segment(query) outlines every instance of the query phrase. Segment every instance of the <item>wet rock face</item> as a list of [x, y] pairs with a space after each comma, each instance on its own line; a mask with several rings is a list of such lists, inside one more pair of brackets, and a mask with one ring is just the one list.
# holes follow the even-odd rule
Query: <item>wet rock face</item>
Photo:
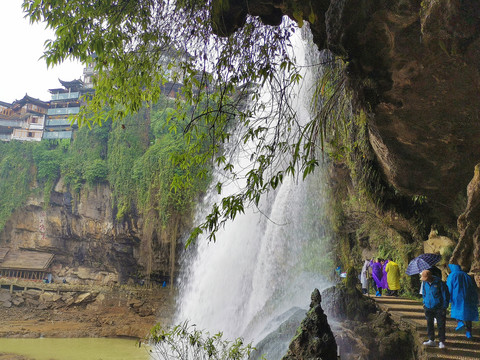
[[297, 332], [297, 334], [290, 343], [288, 352], [281, 360], [303, 360], [312, 359], [337, 360], [337, 346], [334, 337], [321, 306], [321, 296], [319, 290], [315, 289], [311, 296], [311, 300], [310, 308], [305, 319], [302, 322]]
[[462, 269], [468, 272], [470, 271], [479, 274], [480, 272], [480, 163], [475, 168], [473, 179], [472, 179], [467, 188], [468, 203], [465, 212], [458, 218], [458, 227], [460, 234], [458, 244], [452, 256], [451, 262], [460, 265]]
[[342, 285], [335, 285], [323, 291], [322, 295], [324, 299], [324, 305], [325, 311], [329, 317], [338, 320], [344, 320], [367, 321], [369, 316], [370, 315], [376, 313], [376, 307], [373, 301], [364, 297], [357, 288], [348, 288]]
[[[373, 1], [333, 0], [327, 1], [253, 0], [243, 3], [223, 0], [214, 2], [213, 20], [218, 23], [223, 18], [236, 19], [217, 32], [224, 37], [243, 25], [246, 14], [267, 16], [278, 10], [293, 19], [300, 14], [306, 21], [310, 20], [314, 40], [320, 49], [327, 48], [346, 59], [349, 64], [347, 74], [349, 83], [361, 105], [372, 114], [369, 120], [370, 140], [386, 179], [405, 195], [426, 195], [443, 213], [444, 219], [454, 224], [456, 217], [449, 205], [464, 191], [480, 153], [480, 130], [479, 122], [480, 99], [478, 95], [480, 84], [480, 3], [476, 1], [431, 0], [423, 1]], [[222, 7], [214, 5], [221, 2]]]
[[339, 347], [341, 360], [377, 360], [381, 359], [396, 360], [406, 360], [415, 358], [413, 352], [415, 341], [413, 335], [408, 331], [400, 329], [388, 313], [379, 311], [373, 300], [361, 294], [352, 280], [351, 284], [340, 283], [323, 291], [322, 295], [325, 311], [331, 323], [336, 342]]

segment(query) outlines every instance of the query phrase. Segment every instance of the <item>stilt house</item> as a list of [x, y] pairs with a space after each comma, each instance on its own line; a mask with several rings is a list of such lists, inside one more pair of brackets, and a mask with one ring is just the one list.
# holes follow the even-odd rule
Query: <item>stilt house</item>
[[41, 281], [48, 276], [50, 266], [54, 258], [54, 254], [44, 252], [25, 250], [14, 250], [6, 248], [0, 248], [0, 277], [17, 278], [28, 280], [36, 280]]

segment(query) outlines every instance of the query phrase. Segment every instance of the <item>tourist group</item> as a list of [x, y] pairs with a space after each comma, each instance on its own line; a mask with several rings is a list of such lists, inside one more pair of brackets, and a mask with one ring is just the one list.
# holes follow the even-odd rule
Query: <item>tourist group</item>
[[[436, 321], [438, 333], [438, 348], [445, 348], [445, 329], [447, 310], [451, 302], [450, 316], [457, 321], [456, 331], [464, 331], [468, 339], [472, 339], [472, 321], [479, 321], [478, 307], [479, 303], [477, 285], [472, 277], [455, 264], [448, 264], [450, 271], [445, 283], [442, 279], [442, 273], [437, 267], [433, 266], [420, 272], [421, 287], [420, 292], [423, 298], [423, 304], [427, 325], [428, 340], [423, 342], [423, 346], [436, 347], [434, 326]], [[367, 294], [370, 275], [376, 296], [382, 296], [385, 289], [388, 296], [397, 296], [400, 288], [400, 273], [398, 265], [390, 259], [374, 259], [365, 261], [360, 276], [363, 294]]]

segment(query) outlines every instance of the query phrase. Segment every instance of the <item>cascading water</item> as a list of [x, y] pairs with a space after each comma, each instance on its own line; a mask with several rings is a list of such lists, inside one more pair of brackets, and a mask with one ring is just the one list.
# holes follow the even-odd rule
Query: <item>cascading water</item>
[[[185, 274], [180, 283], [179, 308], [176, 318], [178, 324], [186, 319], [213, 334], [221, 330], [226, 338], [242, 337], [247, 341], [256, 343], [277, 327], [282, 320], [282, 314], [295, 307], [307, 309], [313, 288], [323, 289], [329, 284], [321, 275], [321, 266], [332, 266], [328, 262], [328, 232], [323, 219], [324, 205], [322, 170], [320, 166], [306, 181], [298, 181], [288, 176], [275, 191], [265, 195], [258, 208], [249, 208], [217, 233], [217, 241], [212, 243], [200, 238], [190, 251], [195, 251], [186, 262]], [[311, 97], [305, 93], [312, 85], [303, 83], [290, 103], [295, 109], [300, 120], [305, 123], [309, 120], [308, 101]], [[235, 193], [243, 185], [233, 181], [221, 191], [223, 196]], [[212, 203], [220, 198], [213, 189], [204, 202], [204, 209], [210, 209]], [[238, 154], [238, 168], [249, 168], [249, 157], [245, 154]], [[304, 82], [312, 78], [307, 74], [303, 74]], [[204, 218], [205, 212], [199, 211], [198, 217]], [[266, 93], [265, 101], [272, 101]]]

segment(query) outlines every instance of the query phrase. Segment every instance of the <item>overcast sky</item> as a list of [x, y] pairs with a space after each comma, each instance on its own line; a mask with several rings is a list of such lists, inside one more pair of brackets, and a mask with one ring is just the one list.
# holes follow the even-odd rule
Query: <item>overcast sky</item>
[[57, 79], [70, 80], [82, 78], [83, 66], [79, 63], [70, 62], [48, 69], [43, 59], [39, 59], [43, 53], [45, 40], [54, 38], [53, 31], [45, 29], [45, 24], [37, 24], [31, 25], [24, 16], [21, 6], [24, 0], [0, 0], [0, 32], [1, 36], [0, 65], [0, 101], [11, 103], [24, 97], [25, 93], [33, 97], [46, 101], [50, 100], [49, 89], [62, 87]]

